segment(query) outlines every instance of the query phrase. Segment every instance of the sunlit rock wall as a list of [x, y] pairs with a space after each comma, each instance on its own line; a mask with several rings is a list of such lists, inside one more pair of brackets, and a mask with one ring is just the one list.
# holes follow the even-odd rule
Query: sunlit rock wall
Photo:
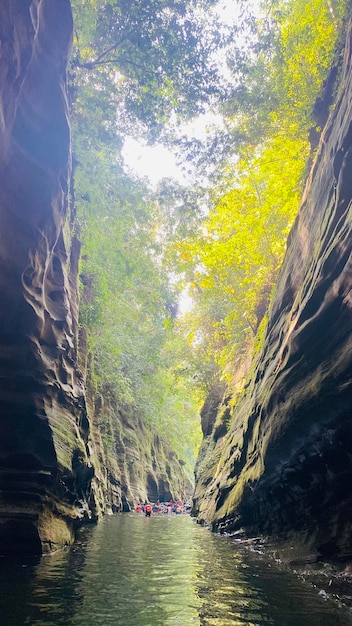
[[72, 26], [70, 3], [66, 0], [2, 0], [0, 7], [0, 289], [1, 296], [0, 311], [0, 550], [47, 550], [71, 542], [74, 523], [89, 515], [90, 482], [93, 472], [87, 451], [88, 424], [85, 414], [85, 403], [81, 377], [76, 366], [76, 291], [74, 267], [77, 262], [77, 252], [64, 228], [66, 221], [70, 155], [70, 138], [65, 87], [65, 70], [71, 42]]
[[288, 248], [278, 283], [263, 352], [253, 378], [242, 401], [236, 409], [229, 432], [218, 437], [207, 433], [199, 463], [195, 496], [195, 511], [201, 520], [219, 530], [238, 531], [275, 537], [319, 558], [352, 556], [352, 493], [350, 486], [352, 475], [352, 266], [351, 262], [352, 186], [352, 93], [351, 34], [349, 30], [337, 99], [323, 133], [302, 200], [301, 210], [289, 238]]

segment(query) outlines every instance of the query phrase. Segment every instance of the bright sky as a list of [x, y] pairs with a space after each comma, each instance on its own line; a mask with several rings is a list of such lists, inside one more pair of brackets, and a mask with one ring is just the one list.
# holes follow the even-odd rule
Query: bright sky
[[[165, 146], [157, 144], [153, 146], [144, 145], [131, 137], [126, 137], [124, 143], [122, 154], [126, 167], [140, 176], [148, 178], [153, 187], [164, 178], [172, 178], [176, 180], [181, 184], [187, 185], [192, 182], [185, 172], [177, 165], [175, 156]], [[221, 124], [221, 117], [210, 113], [198, 117], [182, 127], [182, 132], [189, 136], [200, 140], [204, 140], [207, 133], [207, 127], [212, 124], [216, 123]]]
[[176, 179], [179, 183], [186, 183], [185, 178], [181, 171], [176, 164], [175, 158], [171, 152], [163, 145], [147, 146], [142, 144], [131, 137], [127, 137], [124, 142], [122, 153], [126, 166], [140, 176], [146, 176], [152, 185], [156, 185], [161, 179], [169, 177]]

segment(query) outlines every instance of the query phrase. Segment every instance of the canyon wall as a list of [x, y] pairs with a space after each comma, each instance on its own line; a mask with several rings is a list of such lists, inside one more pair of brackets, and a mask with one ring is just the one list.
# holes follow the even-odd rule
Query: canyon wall
[[216, 418], [217, 405], [213, 403], [213, 417], [209, 422], [209, 410], [203, 412], [204, 441], [198, 463], [194, 510], [200, 521], [211, 525], [214, 529], [253, 536], [265, 535], [289, 548], [294, 544], [301, 553], [316, 558], [352, 558], [351, 508], [352, 498], [350, 486], [352, 471], [352, 296], [351, 232], [352, 218], [352, 94], [351, 31], [349, 29], [336, 101], [322, 135], [305, 189], [299, 214], [289, 237], [287, 252], [279, 278], [270, 314], [264, 347], [247, 388], [234, 410], [224, 407], [229, 426], [222, 429], [211, 426]]
[[[49, 551], [72, 542], [77, 525], [97, 518], [104, 513], [127, 509], [141, 498], [184, 495], [186, 481], [180, 464], [153, 433], [141, 424], [134, 430], [138, 418], [119, 415], [116, 408], [103, 402], [98, 391], [87, 393], [85, 376], [78, 366], [77, 277], [79, 242], [71, 234], [72, 219], [69, 194], [70, 170], [70, 133], [66, 92], [66, 70], [73, 28], [70, 2], [66, 0], [2, 0], [0, 11], [0, 318], [0, 554]], [[101, 429], [104, 421], [111, 422], [110, 453], [103, 449]]]
[[82, 380], [76, 367], [76, 310], [70, 282], [71, 244], [64, 231], [67, 210], [70, 152], [70, 138], [65, 87], [65, 74], [71, 39], [72, 23], [70, 4], [65, 0], [28, 2], [5, 0], [0, 7], [0, 111], [1, 152], [0, 159], [0, 276], [1, 302], [0, 345], [1, 389], [0, 448], [0, 531], [6, 549], [13, 542], [20, 550], [31, 544], [36, 551], [41, 541], [46, 548], [72, 541], [72, 526], [65, 520], [85, 515], [86, 497], [92, 474], [86, 448], [88, 425], [84, 415], [84, 395]]

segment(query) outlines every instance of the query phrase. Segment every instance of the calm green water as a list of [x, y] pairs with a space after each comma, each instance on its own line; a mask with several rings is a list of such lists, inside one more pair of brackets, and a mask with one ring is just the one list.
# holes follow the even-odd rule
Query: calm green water
[[30, 565], [0, 563], [0, 626], [44, 625], [61, 626], [107, 626], [111, 625], [136, 626], [263, 626], [352, 626], [351, 613], [319, 595], [319, 591], [273, 565], [227, 538], [216, 536], [198, 525], [188, 516], [165, 515], [148, 518], [134, 514], [122, 514], [107, 518], [98, 525], [82, 531], [74, 547], [66, 551], [42, 558], [39, 563]]

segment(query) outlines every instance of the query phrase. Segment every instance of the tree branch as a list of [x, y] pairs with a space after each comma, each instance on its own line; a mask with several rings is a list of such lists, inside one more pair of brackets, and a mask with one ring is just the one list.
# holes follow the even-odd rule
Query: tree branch
[[[110, 52], [114, 51], [127, 39], [131, 36], [131, 32], [127, 32], [116, 42], [100, 54], [95, 60], [90, 62], [86, 64], [80, 64], [80, 67], [84, 67], [88, 66], [93, 67], [98, 64], [99, 64], [102, 59], [107, 56]], [[78, 42], [78, 38], [77, 36], [77, 40]]]
[[[79, 61], [77, 63], [77, 67], [90, 70], [98, 66], [112, 64], [121, 62], [121, 58], [116, 58], [104, 60], [98, 60], [102, 58], [102, 54], [99, 58], [94, 61], [83, 63]], [[145, 66], [137, 63], [130, 60], [124, 59], [124, 63], [131, 65], [137, 68], [141, 69], [146, 73], [159, 77], [158, 73], [149, 69]]]

